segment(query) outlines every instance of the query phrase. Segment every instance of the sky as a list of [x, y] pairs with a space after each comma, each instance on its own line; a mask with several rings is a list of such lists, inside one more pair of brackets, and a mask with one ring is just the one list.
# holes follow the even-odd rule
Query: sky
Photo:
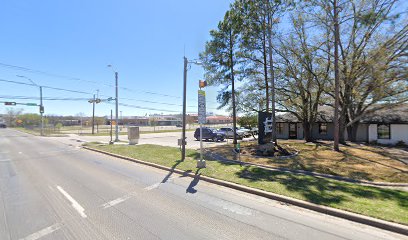
[[[67, 98], [62, 101], [44, 100], [45, 114], [60, 115], [75, 115], [82, 112], [89, 117], [92, 113], [92, 105], [87, 100], [97, 93], [102, 100], [114, 96], [114, 71], [118, 71], [119, 81], [119, 98], [121, 103], [132, 107], [119, 106], [123, 116], [143, 116], [151, 114], [173, 114], [182, 112], [183, 60], [184, 55], [189, 59], [197, 59], [200, 52], [204, 50], [205, 42], [210, 39], [209, 30], [215, 29], [227, 10], [231, 1], [225, 0], [169, 0], [146, 1], [122, 0], [44, 0], [40, 1], [18, 0], [4, 0], [0, 9], [1, 32], [0, 37], [0, 101], [12, 101], [20, 103], [39, 103], [39, 99], [15, 99], [19, 97], [39, 98], [39, 87], [6, 82], [1, 80], [21, 82], [30, 84], [30, 80], [43, 88], [43, 98]], [[200, 65], [191, 65], [188, 74], [187, 97], [187, 113], [197, 113], [197, 99], [198, 81], [203, 78], [204, 73]], [[219, 88], [209, 86], [206, 90], [207, 100], [207, 111], [223, 115], [229, 114], [223, 110], [217, 110], [216, 96]], [[109, 115], [114, 106], [112, 102], [104, 102], [96, 105], [96, 116]], [[38, 107], [28, 107], [19, 105], [12, 108], [23, 108], [25, 113], [38, 113]], [[78, 93], [51, 89], [46, 87], [60, 88], [82, 92]], [[7, 107], [0, 103], [0, 113], [5, 113]], [[109, 63], [113, 68], [108, 68]]]

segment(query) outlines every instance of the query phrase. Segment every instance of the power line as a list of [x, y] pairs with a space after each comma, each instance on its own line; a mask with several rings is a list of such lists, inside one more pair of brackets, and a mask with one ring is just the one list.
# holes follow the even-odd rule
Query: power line
[[[73, 101], [87, 101], [91, 98], [70, 98], [52, 97], [43, 97], [43, 100], [49, 100], [62, 101], [66, 100]], [[33, 100], [40, 100], [40, 97], [24, 96], [10, 96], [4, 95], [6, 96], [0, 96], [1, 99], [16, 99]]]
[[[45, 86], [41, 85], [41, 87], [45, 88], [50, 89], [61, 91], [63, 91], [75, 93], [85, 94], [89, 95], [94, 93], [80, 91], [67, 89], [54, 87], [49, 86]], [[0, 82], [6, 82], [16, 84], [31, 86], [38, 87], [37, 85], [30, 83], [28, 83], [16, 81], [1, 79], [0, 78]]]
[[[147, 110], [157, 111], [164, 112], [173, 112], [180, 113], [180, 111], [171, 110], [165, 109], [159, 109], [155, 108], [145, 107], [129, 104], [119, 103], [120, 107], [121, 106], [132, 108]], [[107, 103], [112, 105], [114, 103]]]
[[[4, 63], [0, 63], [0, 67], [1, 67], [23, 71], [31, 73], [44, 75], [59, 78], [70, 80], [86, 82], [100, 86], [101, 85], [106, 86], [111, 88], [115, 88], [115, 86], [110, 84], [102, 83], [95, 81], [87, 80], [76, 77], [66, 76], [58, 74], [50, 73], [44, 71], [32, 69], [30, 68], [13, 65], [8, 64]], [[125, 87], [119, 87], [119, 89], [131, 92], [140, 92], [151, 95], [169, 97], [169, 98], [182, 99], [182, 97], [178, 96], [160, 93], [152, 91], [150, 91], [139, 89], [133, 89]], [[217, 102], [209, 101], [208, 102], [215, 103]], [[196, 101], [196, 99], [193, 100]], [[193, 99], [188, 99], [191, 100]]]
[[[139, 102], [149, 103], [165, 105], [172, 106], [176, 106], [180, 107], [183, 105], [179, 104], [167, 103], [162, 102], [158, 102], [154, 101], [144, 100], [129, 98], [123, 98], [123, 97], [120, 99], [125, 100], [131, 100]], [[195, 105], [191, 105], [186, 107], [192, 108], [196, 108], [199, 107]], [[206, 109], [211, 109], [216, 110], [216, 108], [208, 108]]]

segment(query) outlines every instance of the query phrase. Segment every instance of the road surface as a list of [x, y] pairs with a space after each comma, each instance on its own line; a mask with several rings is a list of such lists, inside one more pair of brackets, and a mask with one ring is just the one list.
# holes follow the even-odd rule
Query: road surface
[[45, 239], [210, 239], [385, 239], [404, 239], [404, 236], [283, 204], [267, 199], [222, 187], [152, 168], [81, 149], [74, 145], [69, 145], [54, 138], [45, 138], [37, 137], [9, 129], [0, 129], [0, 239], [24, 239], [28, 240]]

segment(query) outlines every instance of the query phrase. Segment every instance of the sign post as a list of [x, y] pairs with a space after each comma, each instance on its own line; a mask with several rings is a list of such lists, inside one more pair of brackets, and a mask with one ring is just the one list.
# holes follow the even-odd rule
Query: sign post
[[206, 122], [206, 106], [205, 95], [205, 91], [201, 90], [198, 90], [198, 122], [200, 125], [200, 159], [197, 163], [197, 168], [204, 168], [206, 167], [206, 163], [204, 159], [203, 158], [203, 153], [202, 134], [202, 124], [205, 124]]

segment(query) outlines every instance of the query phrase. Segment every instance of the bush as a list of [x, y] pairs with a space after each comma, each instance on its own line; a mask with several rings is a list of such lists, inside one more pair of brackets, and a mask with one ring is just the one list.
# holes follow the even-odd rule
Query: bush
[[378, 145], [378, 144], [377, 140], [372, 140], [374, 141], [370, 141], [369, 144], [372, 145]]
[[395, 145], [395, 146], [402, 147], [407, 147], [407, 144], [403, 141], [402, 140], [398, 141]]

